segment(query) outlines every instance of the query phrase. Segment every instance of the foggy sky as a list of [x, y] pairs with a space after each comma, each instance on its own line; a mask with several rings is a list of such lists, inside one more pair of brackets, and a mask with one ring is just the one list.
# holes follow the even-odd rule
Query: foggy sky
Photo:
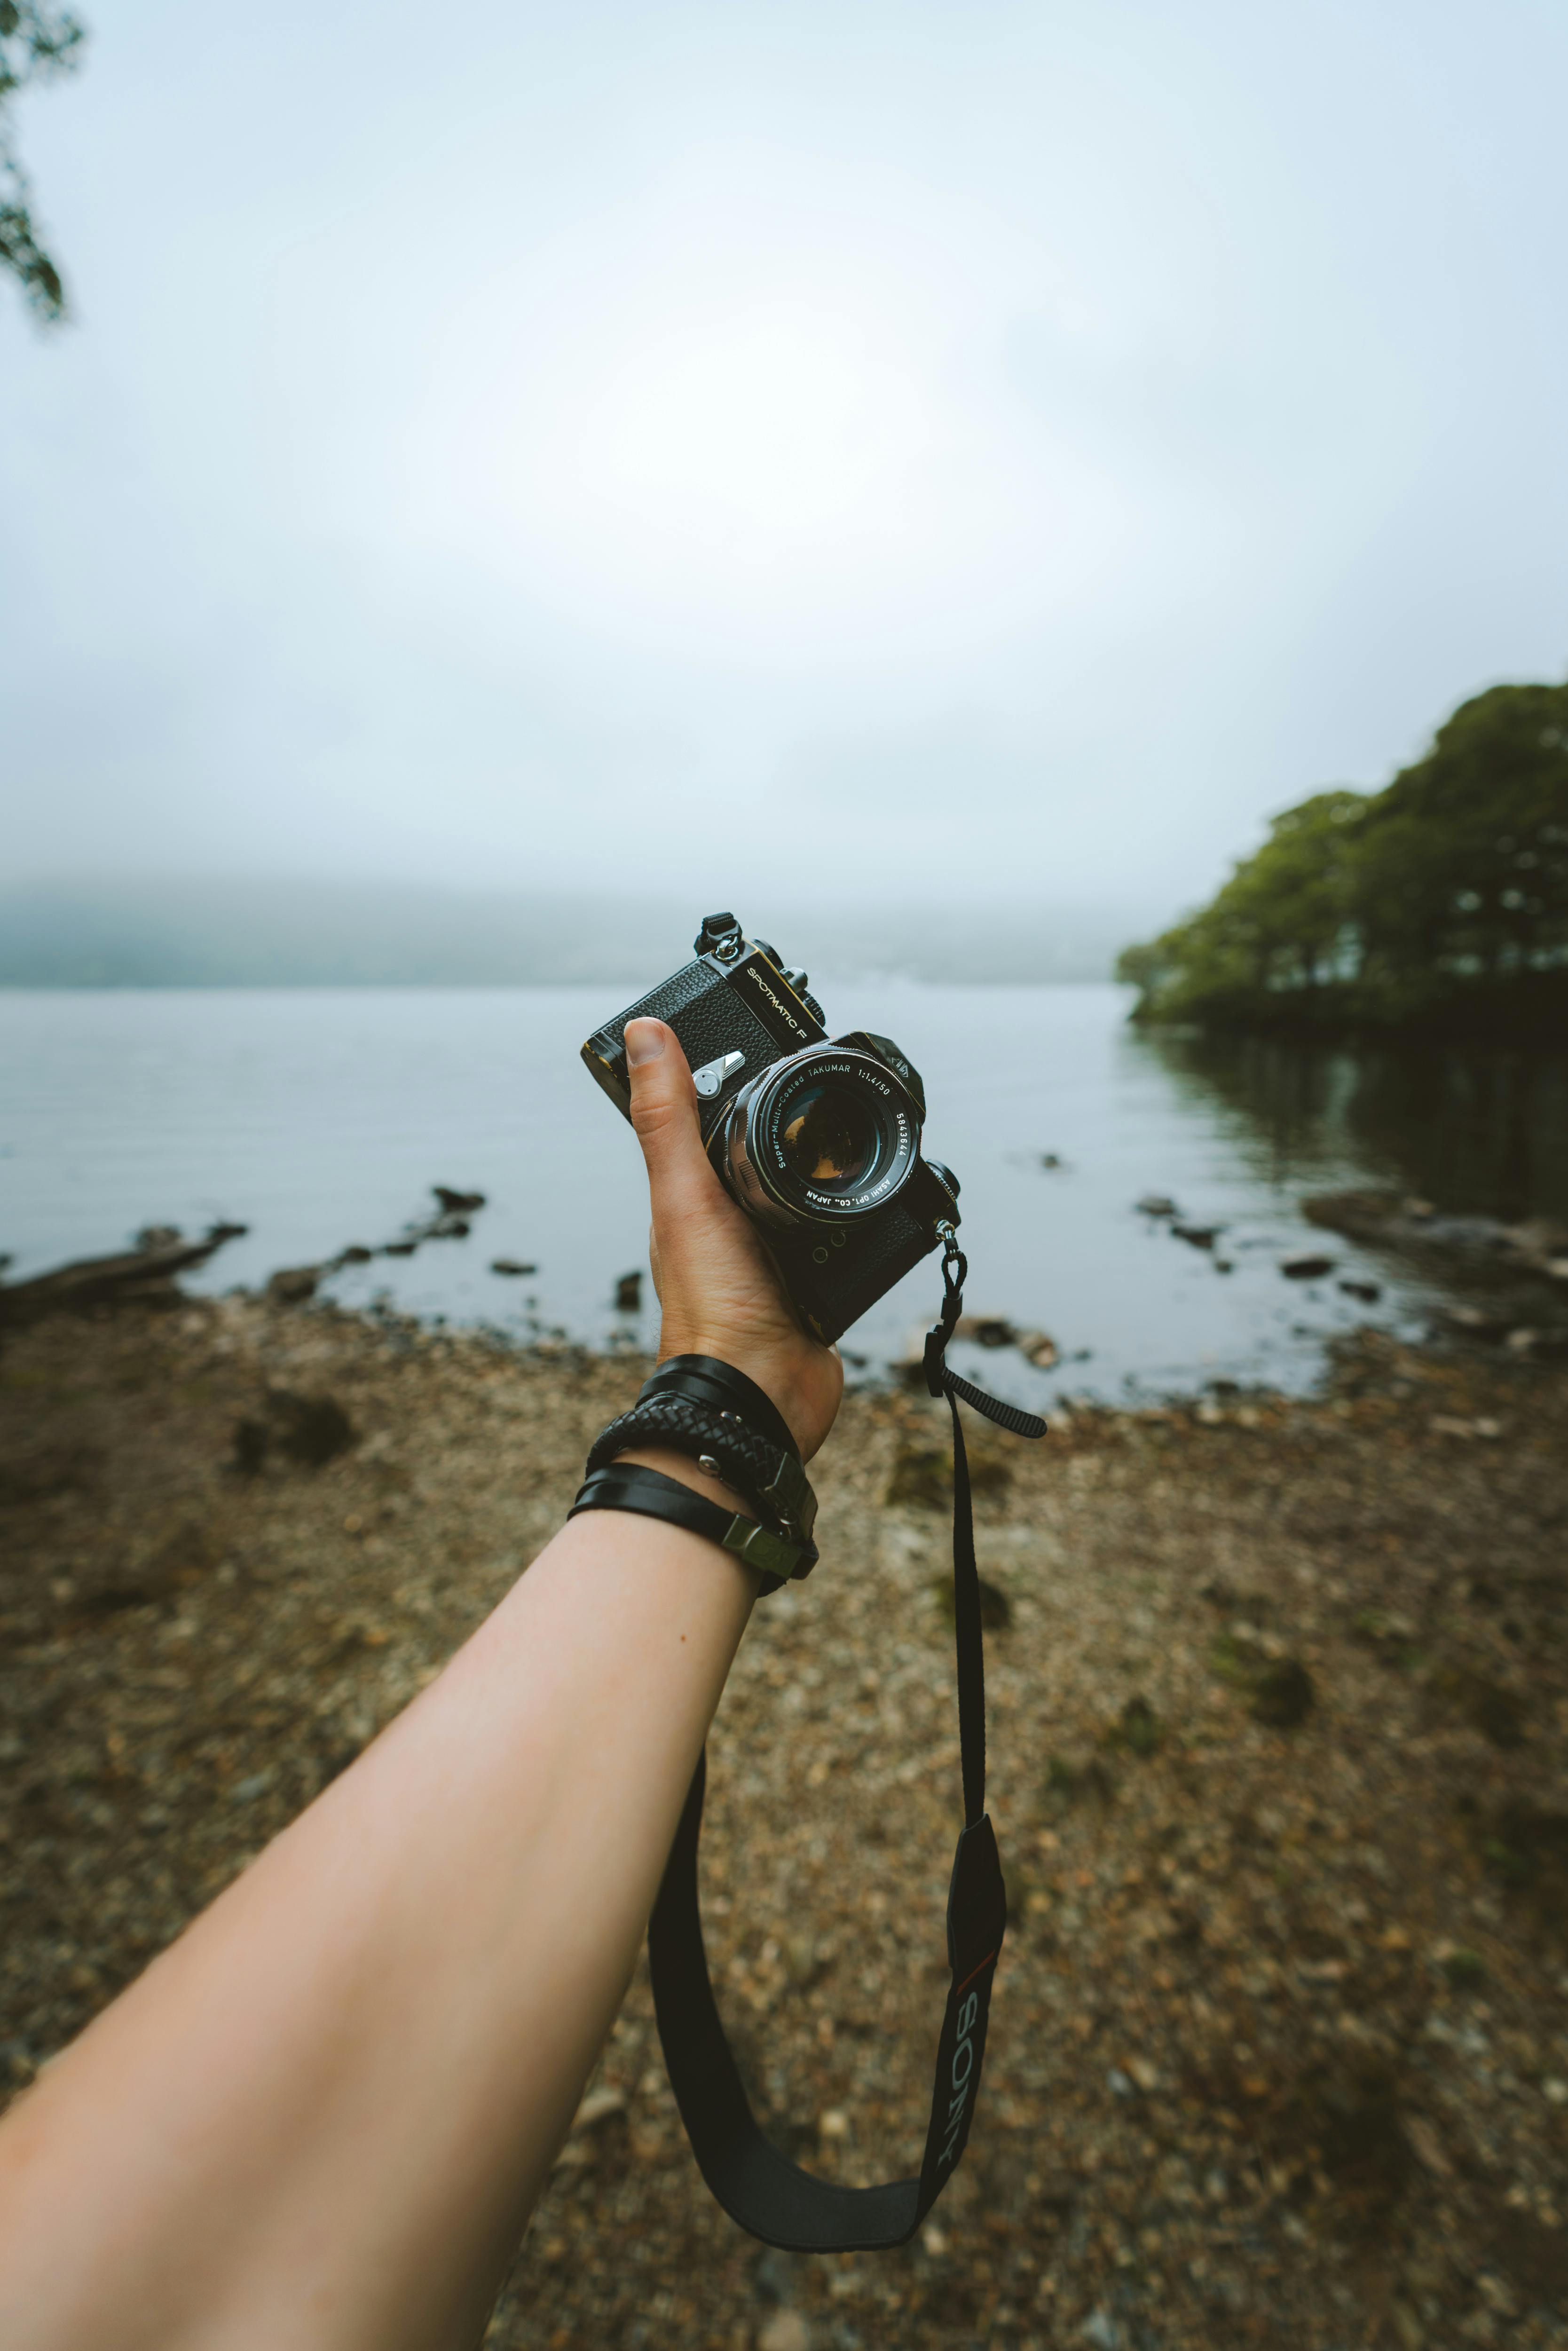
[[1171, 912], [1206, 893], [1271, 811], [1326, 783], [1381, 784], [1460, 696], [1499, 678], [1561, 674], [1568, 659], [1568, 305], [1563, 301], [1568, 14], [1558, 0], [1296, 6], [1100, 0], [538, 6], [475, 0], [456, 14], [358, 0], [291, 0], [270, 12], [97, 0], [83, 73], [23, 102], [21, 139], [78, 320], [45, 336], [0, 286], [0, 866], [27, 875], [316, 874], [535, 888], [648, 887], [724, 902], [758, 873], [795, 895], [1118, 902]]

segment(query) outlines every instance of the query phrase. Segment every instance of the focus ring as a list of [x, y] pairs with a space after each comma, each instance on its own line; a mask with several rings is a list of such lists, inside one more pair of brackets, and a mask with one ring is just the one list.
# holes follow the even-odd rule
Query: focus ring
[[810, 1544], [817, 1499], [799, 1459], [759, 1437], [737, 1418], [695, 1403], [680, 1395], [654, 1394], [610, 1423], [596, 1439], [588, 1458], [587, 1471], [591, 1475], [635, 1445], [664, 1443], [695, 1458], [706, 1453], [717, 1462], [724, 1480], [745, 1497], [763, 1520], [793, 1541]]

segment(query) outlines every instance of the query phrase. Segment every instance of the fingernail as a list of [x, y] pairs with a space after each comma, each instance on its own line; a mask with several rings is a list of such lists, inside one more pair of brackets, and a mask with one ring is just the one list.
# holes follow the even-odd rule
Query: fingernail
[[639, 1019], [628, 1023], [624, 1032], [628, 1066], [634, 1069], [664, 1055], [666, 1049], [665, 1041], [666, 1032], [663, 1024], [652, 1019]]

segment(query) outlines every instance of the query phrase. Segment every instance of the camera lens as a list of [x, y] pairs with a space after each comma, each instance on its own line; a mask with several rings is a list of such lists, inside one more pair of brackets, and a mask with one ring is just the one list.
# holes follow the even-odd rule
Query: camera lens
[[779, 1148], [788, 1171], [799, 1180], [824, 1189], [853, 1189], [862, 1182], [879, 1156], [882, 1137], [866, 1102], [843, 1083], [831, 1081], [810, 1087], [793, 1102], [779, 1134]]
[[879, 1060], [858, 1050], [819, 1045], [774, 1065], [737, 1093], [716, 1143], [719, 1164], [732, 1191], [754, 1215], [775, 1225], [852, 1220], [882, 1207], [898, 1191], [916, 1163], [920, 1123], [913, 1101], [898, 1079]]

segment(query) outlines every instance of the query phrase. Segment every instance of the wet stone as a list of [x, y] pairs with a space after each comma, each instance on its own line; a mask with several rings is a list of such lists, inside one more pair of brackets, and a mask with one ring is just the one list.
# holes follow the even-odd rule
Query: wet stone
[[1315, 1704], [1315, 1691], [1311, 1673], [1299, 1660], [1286, 1656], [1270, 1662], [1255, 1676], [1249, 1708], [1259, 1721], [1273, 1728], [1291, 1728], [1300, 1724]]
[[268, 1416], [279, 1450], [292, 1461], [313, 1468], [321, 1466], [352, 1447], [358, 1439], [352, 1423], [340, 1404], [330, 1395], [277, 1391], [267, 1397]]
[[315, 1296], [320, 1279], [320, 1269], [315, 1265], [289, 1269], [282, 1269], [271, 1274], [267, 1286], [268, 1296], [281, 1302], [300, 1304]]

